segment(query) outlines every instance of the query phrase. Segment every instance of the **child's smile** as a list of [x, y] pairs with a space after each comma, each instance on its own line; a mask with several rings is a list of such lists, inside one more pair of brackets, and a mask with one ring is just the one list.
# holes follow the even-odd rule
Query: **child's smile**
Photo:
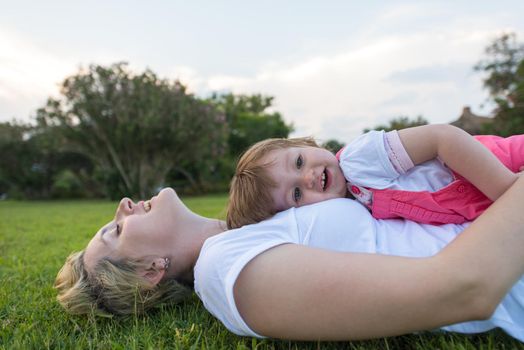
[[313, 147], [294, 147], [272, 151], [263, 158], [262, 163], [272, 163], [267, 169], [272, 179], [278, 184], [271, 194], [277, 211], [281, 211], [293, 207], [301, 206], [335, 198], [345, 197], [347, 191], [345, 179], [335, 156], [326, 149]]

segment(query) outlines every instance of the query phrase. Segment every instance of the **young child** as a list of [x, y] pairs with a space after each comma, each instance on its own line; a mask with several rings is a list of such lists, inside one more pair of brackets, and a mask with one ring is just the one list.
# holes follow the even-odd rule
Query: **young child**
[[460, 223], [472, 220], [478, 216], [514, 182], [524, 163], [524, 135], [503, 138], [495, 136], [471, 136], [460, 129], [449, 125], [427, 125], [392, 132], [372, 131], [361, 136], [334, 155], [329, 151], [318, 147], [311, 138], [285, 139], [271, 139], [259, 142], [246, 151], [239, 161], [231, 185], [227, 217], [228, 228], [234, 228], [261, 221], [280, 211], [329, 199], [353, 196], [368, 208], [376, 219], [403, 218], [429, 224]]

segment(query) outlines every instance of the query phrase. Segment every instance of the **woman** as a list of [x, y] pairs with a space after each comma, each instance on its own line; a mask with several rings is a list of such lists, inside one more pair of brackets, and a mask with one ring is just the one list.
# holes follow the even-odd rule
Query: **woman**
[[[303, 340], [337, 340], [362, 339], [395, 335], [446, 326], [445, 330], [471, 333], [499, 327], [524, 342], [524, 283], [518, 279], [524, 272], [524, 215], [524, 179], [519, 179], [499, 200], [471, 225], [426, 226], [407, 221], [373, 219], [365, 209], [349, 199], [336, 199], [283, 212], [264, 222], [225, 232], [223, 222], [198, 216], [185, 207], [172, 189], [165, 189], [150, 201], [136, 203], [124, 198], [119, 204], [114, 220], [97, 232], [84, 251], [70, 256], [57, 277], [58, 300], [71, 312], [84, 313], [93, 309], [118, 313], [142, 311], [163, 300], [178, 300], [187, 293], [187, 286], [195, 282], [195, 290], [208, 310], [236, 334]], [[455, 323], [481, 319], [486, 321]]]

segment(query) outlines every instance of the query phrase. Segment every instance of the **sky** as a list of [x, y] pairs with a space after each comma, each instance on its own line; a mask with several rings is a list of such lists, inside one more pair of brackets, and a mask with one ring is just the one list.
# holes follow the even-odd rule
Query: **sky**
[[519, 41], [524, 41], [524, 0], [474, 1], [294, 1], [159, 1], [110, 0], [74, 1], [0, 1], [0, 122], [12, 120], [30, 121], [49, 96], [59, 97], [59, 85], [66, 77], [91, 64], [105, 65], [125, 61], [137, 72], [149, 68], [161, 77], [181, 81], [195, 96], [206, 97], [213, 93], [261, 94], [275, 97], [273, 110], [281, 113], [285, 121], [294, 125], [293, 136], [314, 136], [320, 141], [334, 138], [343, 142], [351, 141], [366, 128], [385, 123], [398, 116], [416, 117], [421, 115], [432, 123], [446, 123], [457, 119], [466, 105], [479, 115], [491, 116], [493, 106], [482, 84], [482, 74], [472, 69], [483, 56], [484, 48], [495, 38], [506, 32], [515, 32]]

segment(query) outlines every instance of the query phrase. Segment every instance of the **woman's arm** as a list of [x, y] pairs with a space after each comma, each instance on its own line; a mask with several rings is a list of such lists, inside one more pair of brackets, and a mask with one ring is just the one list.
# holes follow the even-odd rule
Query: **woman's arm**
[[398, 133], [404, 147], [414, 163], [419, 164], [428, 160], [438, 157], [452, 169], [463, 176], [492, 200], [495, 200], [510, 187], [518, 176], [508, 169], [485, 147], [466, 132], [456, 127], [444, 124], [440, 125], [435, 124], [398, 130]]
[[254, 331], [266, 336], [291, 339], [316, 340], [326, 339], [333, 340], [363, 339], [402, 334], [419, 330], [425, 330], [458, 322], [489, 317], [508, 290], [524, 272], [524, 200], [524, 178], [520, 178], [512, 187], [462, 234], [439, 254], [430, 258], [417, 259], [365, 254], [338, 253], [288, 244], [271, 249], [253, 259], [241, 272], [234, 287], [236, 304], [243, 318]]

